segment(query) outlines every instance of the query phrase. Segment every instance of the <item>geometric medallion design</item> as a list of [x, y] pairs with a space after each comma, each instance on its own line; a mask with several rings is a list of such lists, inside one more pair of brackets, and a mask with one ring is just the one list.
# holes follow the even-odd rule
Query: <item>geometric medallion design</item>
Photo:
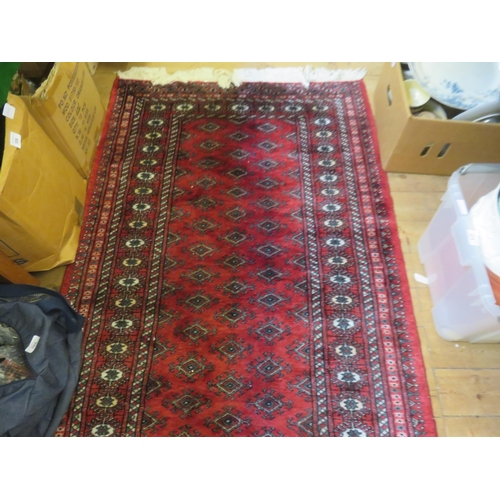
[[221, 339], [218, 343], [213, 345], [210, 352], [217, 354], [219, 359], [230, 364], [235, 364], [237, 360], [241, 360], [254, 350], [253, 349], [252, 345], [248, 344], [242, 339], [233, 334], [230, 334], [225, 339]]
[[212, 429], [215, 434], [232, 435], [237, 435], [243, 431], [246, 428], [250, 427], [251, 423], [251, 419], [247, 417], [244, 417], [241, 411], [237, 411], [233, 406], [225, 406], [222, 410], [215, 412], [213, 416], [205, 420], [205, 424], [208, 428]]
[[218, 396], [222, 396], [227, 400], [234, 400], [236, 396], [240, 396], [253, 386], [249, 381], [238, 375], [236, 371], [232, 370], [218, 376], [215, 381], [207, 383], [207, 387], [211, 390]]
[[204, 322], [201, 320], [197, 320], [184, 327], [180, 326], [175, 329], [174, 334], [178, 336], [183, 340], [188, 342], [192, 345], [199, 345], [199, 343], [208, 340], [209, 336], [215, 335], [217, 330], [208, 323]]
[[188, 297], [184, 300], [180, 300], [178, 304], [183, 304], [193, 312], [200, 312], [204, 311], [209, 308], [218, 303], [219, 299], [217, 298], [212, 298], [212, 296], [207, 294], [203, 294], [203, 292], [198, 292]]
[[270, 283], [274, 281], [272, 280], [280, 280], [278, 279], [284, 276], [284, 274], [279, 270], [274, 269], [270, 267], [269, 268], [268, 268], [258, 271], [257, 276], [258, 276], [263, 279], [267, 282]]
[[284, 335], [291, 335], [291, 328], [287, 325], [277, 322], [272, 318], [266, 318], [266, 322], [259, 322], [258, 328], [249, 330], [249, 335], [254, 335], [258, 338], [264, 340], [267, 345], [274, 345], [278, 341], [283, 339]]
[[213, 371], [214, 367], [213, 363], [208, 363], [206, 359], [195, 352], [188, 352], [187, 356], [183, 356], [177, 359], [177, 363], [171, 363], [169, 366], [171, 372], [175, 373], [176, 376], [186, 382], [194, 382], [198, 379], [203, 378], [208, 372]]
[[256, 414], [261, 416], [266, 420], [274, 420], [278, 415], [282, 415], [286, 411], [290, 411], [293, 407], [293, 402], [290, 400], [286, 400], [284, 395], [277, 393], [274, 389], [269, 388], [263, 389], [262, 393], [252, 400], [247, 400], [247, 407], [252, 408]]
[[210, 400], [202, 395], [197, 393], [192, 389], [185, 389], [181, 394], [177, 394], [170, 400], [164, 400], [163, 405], [168, 408], [170, 408], [173, 413], [180, 414], [180, 418], [185, 418], [191, 415], [201, 413], [206, 408], [210, 408], [211, 404]]
[[232, 303], [216, 313], [214, 317], [231, 327], [236, 327], [241, 324], [246, 323], [247, 318], [256, 316], [252, 313], [249, 313], [247, 309], [240, 306], [239, 303]]
[[277, 356], [273, 353], [264, 353], [264, 356], [259, 357], [252, 363], [248, 363], [248, 372], [254, 372], [255, 378], [262, 378], [269, 382], [273, 382], [283, 377], [286, 373], [290, 373], [292, 368], [290, 364], [285, 364], [283, 359]]

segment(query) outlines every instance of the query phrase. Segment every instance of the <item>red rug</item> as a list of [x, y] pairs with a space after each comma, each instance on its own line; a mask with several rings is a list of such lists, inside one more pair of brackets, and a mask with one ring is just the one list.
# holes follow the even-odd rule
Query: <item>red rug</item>
[[313, 83], [307, 88], [299, 84], [245, 84], [225, 91], [216, 84], [173, 84], [157, 87], [148, 82], [116, 80], [89, 190], [86, 217], [76, 262], [68, 270], [62, 291], [85, 317], [84, 358], [79, 384], [59, 435], [72, 436], [435, 436], [430, 400], [386, 176], [380, 167], [374, 126], [363, 82]]

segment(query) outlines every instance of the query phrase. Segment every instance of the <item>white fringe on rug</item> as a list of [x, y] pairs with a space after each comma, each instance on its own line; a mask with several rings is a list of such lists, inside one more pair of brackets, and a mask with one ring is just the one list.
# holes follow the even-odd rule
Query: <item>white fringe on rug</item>
[[172, 74], [167, 73], [166, 68], [134, 67], [124, 72], [118, 72], [118, 76], [123, 79], [151, 81], [155, 85], [162, 85], [174, 82], [217, 82], [221, 88], [229, 88], [232, 84], [238, 86], [245, 82], [301, 83], [306, 87], [312, 82], [350, 81], [361, 80], [366, 74], [366, 69], [361, 68], [351, 69], [337, 69], [331, 70], [321, 67], [314, 68], [308, 65], [307, 67], [269, 68], [245, 68], [230, 70], [207, 68], [202, 68], [184, 71], [178, 71]]

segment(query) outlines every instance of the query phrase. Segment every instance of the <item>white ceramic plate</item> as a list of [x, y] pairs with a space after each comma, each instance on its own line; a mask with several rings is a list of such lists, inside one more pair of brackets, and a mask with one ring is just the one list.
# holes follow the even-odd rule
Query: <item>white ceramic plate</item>
[[466, 110], [478, 105], [496, 100], [500, 95], [500, 70], [499, 63], [459, 63], [409, 62], [409, 66], [414, 78], [421, 84], [434, 99], [446, 105], [462, 110]]
[[497, 99], [491, 102], [485, 103], [472, 108], [457, 115], [452, 120], [475, 121], [483, 117], [493, 114], [500, 113], [500, 101]]

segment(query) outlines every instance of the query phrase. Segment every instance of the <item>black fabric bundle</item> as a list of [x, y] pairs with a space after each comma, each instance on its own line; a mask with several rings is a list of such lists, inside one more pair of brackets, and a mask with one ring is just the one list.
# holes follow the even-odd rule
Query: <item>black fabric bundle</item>
[[49, 289], [23, 285], [0, 285], [0, 436], [38, 437], [54, 435], [70, 403], [79, 376], [82, 338], [83, 317], [74, 310], [62, 295]]

